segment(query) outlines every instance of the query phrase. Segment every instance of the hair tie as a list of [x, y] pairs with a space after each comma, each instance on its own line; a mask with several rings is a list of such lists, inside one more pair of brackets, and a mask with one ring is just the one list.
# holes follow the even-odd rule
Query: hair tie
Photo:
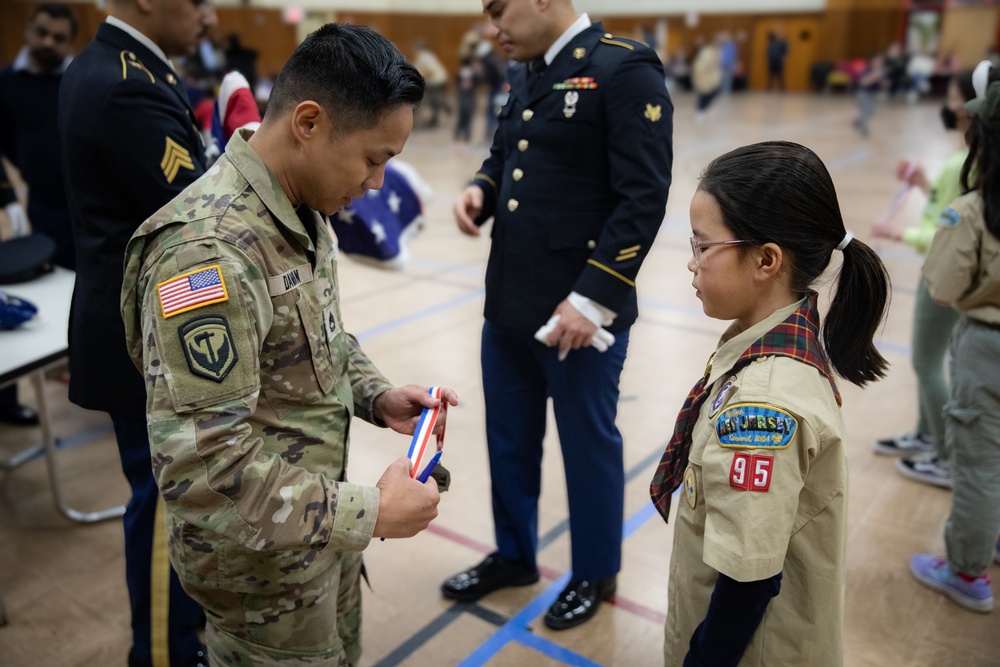
[[848, 245], [854, 237], [853, 233], [851, 231], [847, 231], [844, 237], [840, 243], [836, 247], [837, 250], [843, 251]]

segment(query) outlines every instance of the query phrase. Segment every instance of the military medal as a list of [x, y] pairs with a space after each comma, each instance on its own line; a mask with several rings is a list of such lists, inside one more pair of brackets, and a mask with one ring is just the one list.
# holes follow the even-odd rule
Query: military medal
[[564, 107], [563, 111], [565, 118], [570, 119], [576, 112], [576, 106], [579, 100], [579, 93], [574, 90], [566, 92], [564, 99]]

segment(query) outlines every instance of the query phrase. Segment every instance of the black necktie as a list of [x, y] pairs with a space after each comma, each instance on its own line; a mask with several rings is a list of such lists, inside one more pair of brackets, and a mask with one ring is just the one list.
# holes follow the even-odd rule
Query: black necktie
[[548, 66], [543, 56], [533, 60], [528, 63], [528, 67], [527, 86], [530, 93], [547, 66]]

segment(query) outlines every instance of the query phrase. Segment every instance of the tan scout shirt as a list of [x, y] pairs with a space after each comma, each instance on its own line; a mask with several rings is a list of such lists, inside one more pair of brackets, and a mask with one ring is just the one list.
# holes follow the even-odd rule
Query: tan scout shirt
[[734, 375], [729, 371], [749, 345], [789, 316], [802, 302], [779, 311], [745, 332], [737, 333], [736, 324], [726, 332], [713, 358], [709, 384], [712, 388], [695, 424], [688, 468], [677, 499], [665, 635], [665, 666], [681, 666], [696, 628], [704, 620], [719, 571], [738, 581], [756, 581], [783, 573], [780, 594], [770, 601], [763, 619], [739, 664], [744, 667], [768, 665], [823, 667], [842, 665], [842, 628], [844, 611], [847, 467], [844, 445], [845, 427], [829, 381], [813, 367], [785, 357], [762, 357]]
[[942, 214], [922, 271], [931, 296], [938, 301], [948, 303], [959, 312], [973, 319], [993, 324], [1000, 324], [1000, 241], [986, 228], [983, 210], [983, 199], [977, 190], [958, 197]]
[[[155, 475], [166, 504], [172, 563], [180, 576], [191, 583], [239, 591], [262, 591], [269, 583], [298, 583], [315, 578], [337, 562], [336, 550], [363, 550], [371, 539], [379, 504], [379, 490], [346, 482], [349, 423], [355, 414], [371, 422], [374, 398], [391, 387], [343, 327], [339, 304], [334, 242], [327, 222], [312, 211], [294, 209], [273, 175], [246, 142], [251, 133], [234, 136], [217, 165], [138, 228], [127, 248], [122, 310], [131, 356], [146, 377], [150, 443]], [[315, 244], [305, 225], [314, 225]]]

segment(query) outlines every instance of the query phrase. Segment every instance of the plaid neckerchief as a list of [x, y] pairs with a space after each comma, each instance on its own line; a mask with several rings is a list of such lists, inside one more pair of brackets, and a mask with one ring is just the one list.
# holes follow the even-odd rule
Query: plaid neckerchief
[[[786, 319], [759, 338], [746, 349], [729, 372], [735, 374], [758, 358], [773, 356], [788, 357], [813, 366], [829, 380], [838, 404], [842, 402], [827, 357], [819, 341], [819, 317], [816, 292], [810, 292], [802, 305], [789, 315]], [[672, 494], [680, 485], [687, 465], [692, 439], [692, 433], [702, 405], [710, 393], [708, 382], [713, 367], [710, 359], [704, 376], [695, 384], [684, 403], [676, 419], [674, 431], [657, 468], [650, 486], [650, 496], [654, 505], [667, 522]]]

